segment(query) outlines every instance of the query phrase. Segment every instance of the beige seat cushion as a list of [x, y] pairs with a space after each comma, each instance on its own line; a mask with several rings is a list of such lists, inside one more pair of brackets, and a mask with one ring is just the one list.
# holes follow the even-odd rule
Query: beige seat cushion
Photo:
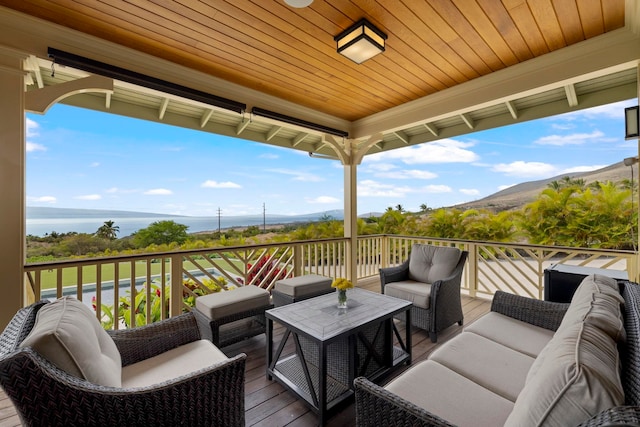
[[218, 319], [235, 314], [268, 306], [269, 304], [270, 295], [268, 291], [259, 287], [252, 285], [247, 285], [233, 290], [214, 293], [196, 298], [196, 308], [202, 313], [210, 319]]
[[491, 391], [511, 401], [515, 402], [524, 385], [529, 370], [535, 359], [531, 357], [476, 334], [469, 332], [463, 332], [433, 352], [429, 359], [439, 363]]
[[384, 286], [384, 294], [390, 296], [412, 302], [414, 306], [426, 309], [429, 309], [430, 305], [431, 284], [428, 284], [411, 280], [404, 280], [406, 281], [393, 282]]
[[21, 347], [30, 347], [59, 368], [70, 374], [87, 380], [92, 383], [105, 386], [120, 387], [122, 366], [120, 354], [114, 342], [103, 328], [90, 308], [74, 298], [70, 297], [64, 297], [42, 307], [37, 315], [35, 324], [32, 330], [22, 343]]
[[492, 392], [448, 368], [434, 361], [428, 360], [414, 365], [411, 369], [385, 386], [385, 389], [450, 422], [461, 427], [496, 426], [502, 426], [513, 408], [512, 402]]
[[451, 247], [414, 244], [412, 247], [409, 262], [409, 279], [419, 282], [431, 284], [438, 280], [446, 278], [452, 274], [461, 256], [461, 250]]
[[527, 377], [526, 384], [518, 398], [506, 426], [532, 425], [559, 426], [577, 425], [605, 409], [624, 404], [624, 395], [620, 378], [620, 360], [617, 348], [617, 341], [624, 338], [620, 305], [624, 300], [608, 280], [602, 276], [585, 278], [574, 295], [570, 307], [557, 332], [535, 361]]
[[472, 332], [527, 355], [535, 358], [541, 352], [548, 342], [552, 339], [554, 332], [550, 330], [532, 325], [495, 312], [490, 312], [485, 315], [465, 328], [465, 332]]
[[324, 276], [313, 274], [275, 281], [276, 283], [274, 289], [279, 292], [294, 297], [301, 297], [322, 292], [331, 290], [332, 279]]
[[127, 388], [150, 386], [177, 378], [229, 359], [217, 347], [207, 340], [199, 340], [181, 346], [163, 353], [159, 355], [122, 368], [122, 387]]

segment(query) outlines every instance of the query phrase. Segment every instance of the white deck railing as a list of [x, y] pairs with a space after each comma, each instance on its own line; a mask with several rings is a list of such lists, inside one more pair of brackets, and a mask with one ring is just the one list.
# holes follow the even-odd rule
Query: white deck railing
[[[65, 295], [72, 295], [90, 304], [94, 297], [98, 317], [104, 320], [106, 313], [102, 310], [124, 297], [134, 296], [134, 310], [127, 310], [124, 314], [130, 324], [148, 323], [177, 314], [188, 308], [183, 298], [210, 291], [210, 285], [229, 286], [252, 284], [271, 290], [280, 278], [312, 273], [333, 277], [345, 277], [348, 238], [327, 239], [256, 245], [213, 248], [32, 264], [25, 265], [25, 304], [33, 299], [56, 298]], [[462, 288], [470, 296], [490, 297], [497, 289], [534, 298], [543, 298], [544, 270], [554, 264], [567, 264], [627, 271], [630, 277], [635, 277], [636, 255], [633, 251], [598, 250], [453, 240], [391, 235], [375, 235], [358, 237], [357, 279], [378, 275], [378, 269], [399, 264], [407, 258], [413, 243], [453, 246], [469, 251], [469, 256], [463, 279]], [[122, 322], [115, 321], [113, 327], [122, 327]], [[142, 286], [150, 282], [154, 286]]]

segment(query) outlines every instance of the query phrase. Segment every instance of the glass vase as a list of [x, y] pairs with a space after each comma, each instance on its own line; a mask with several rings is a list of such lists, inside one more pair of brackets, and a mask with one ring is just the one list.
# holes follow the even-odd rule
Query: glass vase
[[338, 289], [337, 293], [338, 295], [338, 308], [341, 308], [346, 309], [347, 307], [347, 291], [345, 288], [344, 290]]

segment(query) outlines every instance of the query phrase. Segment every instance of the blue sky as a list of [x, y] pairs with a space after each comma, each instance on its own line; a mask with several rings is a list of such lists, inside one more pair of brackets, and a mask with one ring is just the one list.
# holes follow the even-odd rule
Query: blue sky
[[[320, 212], [343, 208], [343, 169], [339, 162], [309, 157], [307, 153], [57, 104], [45, 115], [27, 114], [27, 206], [122, 210], [196, 216], [215, 216], [219, 207], [223, 216], [263, 214], [263, 202], [267, 213], [288, 215]], [[567, 172], [595, 170], [638, 154], [637, 140], [624, 141], [624, 107], [637, 104], [637, 99], [568, 114], [367, 156], [358, 169], [358, 213], [379, 212], [399, 204], [409, 211], [418, 211], [422, 204], [435, 208], [482, 198], [514, 184], [556, 176]]]

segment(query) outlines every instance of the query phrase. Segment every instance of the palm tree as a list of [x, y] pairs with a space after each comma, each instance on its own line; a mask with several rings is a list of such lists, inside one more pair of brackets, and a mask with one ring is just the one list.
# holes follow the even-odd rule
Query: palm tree
[[105, 221], [103, 225], [99, 227], [95, 234], [98, 238], [99, 237], [111, 240], [115, 240], [119, 231], [119, 226], [114, 225], [114, 221], [109, 220]]
[[420, 205], [420, 210], [422, 213], [426, 213], [429, 209], [427, 205], [423, 203], [423, 204]]
[[396, 205], [396, 210], [401, 213], [402, 213], [406, 210], [404, 208], [401, 204], [397, 204], [399, 205]]

